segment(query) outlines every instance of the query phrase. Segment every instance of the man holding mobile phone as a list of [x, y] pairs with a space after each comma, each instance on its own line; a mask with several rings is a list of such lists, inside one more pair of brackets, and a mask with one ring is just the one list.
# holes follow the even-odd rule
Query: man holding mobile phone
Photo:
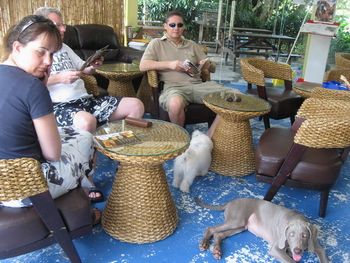
[[[88, 131], [92, 133], [96, 130], [97, 126], [107, 121], [119, 120], [127, 117], [142, 118], [144, 113], [144, 107], [142, 102], [138, 98], [124, 97], [118, 97], [106, 96], [95, 98], [90, 94], [88, 94], [83, 81], [80, 77], [82, 73], [87, 74], [93, 74], [98, 66], [102, 65], [103, 61], [103, 56], [98, 56], [96, 60], [90, 62], [88, 66], [81, 71], [84, 61], [67, 45], [63, 44], [62, 48], [53, 55], [53, 61], [47, 83], [51, 98], [54, 104], [54, 111], [58, 126], [74, 126], [80, 129]], [[35, 14], [43, 16], [51, 20], [57, 27], [63, 40], [66, 27], [63, 23], [61, 12], [57, 8], [49, 7], [41, 7], [35, 11]]]

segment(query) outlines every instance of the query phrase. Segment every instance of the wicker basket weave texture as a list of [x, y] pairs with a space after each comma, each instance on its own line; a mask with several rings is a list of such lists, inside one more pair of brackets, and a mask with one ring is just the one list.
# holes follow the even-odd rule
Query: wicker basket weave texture
[[294, 142], [303, 145], [314, 148], [344, 148], [350, 146], [350, 117], [348, 113], [350, 110], [350, 101], [328, 99], [328, 100], [323, 99], [309, 98], [302, 105], [298, 112], [298, 117], [302, 117], [306, 119], [298, 130], [294, 138]]
[[249, 83], [250, 83], [261, 86], [265, 86], [265, 83], [264, 74], [262, 70], [256, 68], [250, 64], [248, 59], [241, 59], [240, 62], [241, 68], [241, 72], [244, 79]]
[[[188, 146], [190, 138], [188, 133], [181, 127], [168, 122], [156, 120], [152, 120], [152, 127], [148, 128], [137, 127], [125, 123], [125, 130], [132, 130], [137, 137], [141, 140], [141, 143], [134, 144], [119, 148], [106, 150], [107, 149], [98, 149], [103, 153], [113, 159], [135, 163], [135, 165], [143, 165], [155, 163], [161, 163], [178, 155], [179, 153], [184, 151]], [[122, 123], [120, 122], [112, 122], [108, 124], [109, 130], [110, 133], [122, 131]], [[105, 134], [104, 125], [98, 129], [97, 134]]]
[[[99, 148], [99, 150], [111, 158], [121, 161], [120, 163], [115, 181], [104, 211], [102, 222], [104, 228], [110, 235], [123, 241], [135, 243], [145, 243], [154, 242], [163, 239], [171, 234], [175, 229], [178, 222], [176, 208], [168, 187], [165, 173], [162, 165], [164, 161], [175, 158], [178, 155], [185, 151], [189, 144], [190, 138], [187, 132], [181, 127], [171, 123], [157, 120], [152, 120], [152, 127], [148, 128], [137, 127], [126, 124], [125, 129], [130, 129], [141, 139], [142, 143], [130, 145], [114, 152]], [[121, 121], [107, 124], [111, 133], [120, 131], [122, 127]], [[105, 125], [98, 129], [97, 133], [101, 134], [105, 133]]]
[[252, 108], [252, 111], [240, 111], [233, 109], [226, 109], [212, 104], [218, 104], [219, 97], [217, 93], [211, 95], [207, 95], [204, 99], [204, 104], [218, 114], [222, 119], [215, 131], [212, 138], [214, 145], [212, 156], [211, 170], [223, 175], [234, 176], [242, 176], [252, 173], [255, 169], [255, 165], [252, 138], [252, 134], [249, 119], [258, 116], [268, 113], [270, 109], [270, 105], [265, 101], [252, 96], [241, 95], [243, 103], [245, 99], [255, 101], [255, 105], [262, 110], [257, 111]]
[[341, 90], [336, 90], [328, 89], [320, 87], [317, 87], [313, 89], [311, 93], [311, 97], [314, 98], [325, 99], [330, 100], [334, 99], [335, 100], [341, 100], [350, 101], [350, 93], [349, 91]]
[[339, 68], [345, 68], [350, 69], [350, 53], [336, 53], [335, 55], [335, 59], [336, 67]]
[[100, 94], [98, 89], [98, 85], [96, 80], [94, 76], [89, 75], [85, 74], [82, 74], [81, 77], [82, 80], [84, 81], [85, 87], [88, 93], [91, 94], [96, 97], [97, 96]]
[[350, 81], [350, 66], [349, 69], [343, 69], [338, 68], [330, 69], [330, 70], [326, 72], [325, 77], [325, 81], [341, 81], [340, 77], [341, 77], [342, 74], [346, 79]]
[[265, 86], [265, 78], [271, 78], [285, 80], [292, 80], [292, 70], [290, 66], [286, 64], [279, 63], [258, 58], [245, 58], [240, 60], [241, 66], [241, 71], [244, 79], [249, 83], [261, 86]]
[[178, 220], [176, 209], [166, 182], [164, 172], [160, 164], [156, 169], [143, 169], [139, 166], [129, 165], [126, 166], [122, 165], [119, 170], [110, 195], [103, 215], [102, 222], [103, 226], [107, 233], [125, 242], [140, 243], [147, 243], [157, 241], [163, 239], [172, 233], [176, 227]]
[[296, 116], [303, 118], [308, 119], [332, 118], [340, 118], [349, 116], [348, 112], [350, 109], [350, 101], [330, 99], [329, 100], [311, 97], [304, 101], [304, 102], [299, 109]]
[[267, 60], [263, 59], [255, 58], [248, 58], [248, 63], [257, 68], [262, 70], [264, 73], [265, 78], [272, 78], [284, 80], [292, 80], [293, 77], [292, 72], [290, 65]]
[[10, 159], [6, 160], [4, 159], [0, 160], [0, 201], [19, 200], [44, 192], [48, 190], [47, 183], [42, 173], [40, 164], [37, 160], [30, 158], [20, 158], [16, 159]]

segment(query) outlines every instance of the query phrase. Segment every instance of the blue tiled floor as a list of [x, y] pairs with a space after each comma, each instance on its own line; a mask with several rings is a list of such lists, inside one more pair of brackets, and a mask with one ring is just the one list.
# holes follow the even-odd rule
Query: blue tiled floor
[[[197, 178], [192, 186], [190, 194], [184, 194], [170, 186], [173, 177], [171, 160], [164, 165], [171, 192], [176, 204], [180, 221], [174, 233], [164, 240], [148, 244], [130, 244], [116, 240], [105, 233], [101, 226], [95, 227], [92, 233], [74, 241], [83, 262], [89, 263], [104, 262], [116, 263], [167, 262], [181, 263], [186, 262], [197, 263], [208, 262], [216, 262], [209, 251], [199, 252], [198, 244], [206, 227], [223, 222], [223, 213], [200, 208], [194, 203], [194, 197], [198, 196], [210, 203], [222, 203], [235, 198], [243, 197], [262, 198], [267, 189], [267, 185], [256, 182], [254, 174], [239, 178], [223, 176], [210, 172], [207, 176]], [[328, 255], [334, 263], [350, 263], [350, 181], [349, 177], [350, 169], [350, 160], [348, 160], [342, 171], [339, 179], [330, 195], [328, 211], [325, 218], [318, 218], [319, 193], [300, 189], [282, 188], [273, 202], [301, 212], [320, 228], [320, 242], [325, 248]], [[258, 262], [256, 263], [275, 262], [273, 258], [268, 255], [268, 243], [248, 232], [245, 232], [226, 239], [223, 244], [223, 262], [236, 263]], [[11, 259], [0, 261], [4, 263], [25, 262], [29, 263], [48, 262], [69, 262], [57, 244], [47, 248]], [[108, 196], [114, 177], [115, 163], [100, 154], [95, 179], [96, 183], [104, 192]], [[252, 121], [254, 140], [255, 142], [263, 130], [263, 124], [256, 120]], [[311, 254], [305, 254], [302, 262], [317, 262], [315, 256]], [[279, 122], [273, 121], [271, 125], [287, 125], [286, 121]], [[99, 203], [98, 207], [103, 209], [105, 203]], [[191, 130], [198, 127], [187, 127], [190, 132]], [[1, 240], [6, 243], [6, 238]]]
[[[176, 263], [194, 263], [219, 262], [212, 257], [210, 251], [199, 252], [198, 245], [205, 229], [210, 226], [219, 224], [223, 222], [223, 213], [200, 208], [194, 203], [194, 197], [200, 197], [209, 203], [224, 203], [232, 199], [243, 197], [262, 198], [269, 185], [256, 182], [254, 174], [248, 175], [240, 178], [223, 176], [210, 172], [207, 176], [196, 178], [192, 186], [190, 194], [184, 194], [170, 185], [173, 177], [172, 160], [164, 164], [171, 193], [175, 201], [179, 217], [179, 223], [173, 234], [164, 240], [148, 244], [132, 244], [119, 241], [106, 234], [100, 225], [94, 228], [92, 233], [74, 241], [83, 262], [88, 263], [106, 262], [111, 263], [159, 263], [163, 262]], [[320, 243], [325, 247], [327, 254], [333, 263], [350, 263], [350, 160], [348, 160], [342, 170], [340, 177], [330, 194], [327, 216], [323, 218], [318, 218], [319, 193], [300, 189], [282, 188], [276, 196], [273, 202], [301, 212], [313, 223], [320, 228], [319, 235]], [[223, 243], [223, 258], [220, 262], [233, 263], [256, 263], [277, 262], [268, 253], [268, 243], [248, 232], [244, 232], [235, 236], [226, 239]], [[68, 261], [58, 244], [53, 246], [11, 259], [0, 261], [4, 263], [24, 262], [28, 263], [49, 262], [62, 263]], [[115, 176], [116, 167], [114, 162], [99, 154], [97, 170], [94, 179], [98, 187], [108, 196]], [[255, 144], [264, 129], [262, 122], [255, 119], [251, 122]], [[244, 91], [247, 86], [243, 83], [232, 83], [225, 80], [224, 84]], [[318, 262], [313, 254], [306, 253], [301, 262], [307, 263]], [[288, 126], [288, 120], [278, 121], [271, 121], [272, 126]], [[192, 132], [196, 128], [207, 130], [205, 124], [197, 126], [188, 126], [187, 131]], [[95, 205], [103, 210], [105, 203], [100, 203]], [[7, 242], [4, 237], [1, 242]]]

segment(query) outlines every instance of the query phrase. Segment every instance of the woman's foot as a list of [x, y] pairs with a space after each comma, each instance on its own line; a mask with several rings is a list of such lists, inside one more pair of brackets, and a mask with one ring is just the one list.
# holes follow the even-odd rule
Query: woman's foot
[[104, 197], [102, 191], [95, 187], [91, 187], [93, 188], [90, 188], [88, 192], [88, 196], [91, 202], [93, 203], [100, 202], [104, 201]]

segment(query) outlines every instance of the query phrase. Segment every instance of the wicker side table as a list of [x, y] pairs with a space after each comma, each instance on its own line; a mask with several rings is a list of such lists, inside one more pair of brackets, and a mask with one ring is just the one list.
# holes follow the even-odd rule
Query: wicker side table
[[114, 96], [122, 96], [135, 97], [136, 95], [132, 82], [133, 79], [137, 77], [142, 76], [144, 73], [139, 70], [139, 66], [137, 64], [117, 63], [112, 64], [104, 64], [97, 68], [96, 72], [109, 79], [108, 91], [109, 95]]
[[[149, 128], [143, 128], [127, 125], [125, 125], [126, 130], [131, 130], [140, 138], [142, 142], [137, 144], [107, 150], [100, 148], [96, 148], [109, 157], [120, 162], [116, 177], [103, 214], [102, 221], [102, 225], [105, 231], [110, 235], [122, 241], [134, 243], [145, 243], [154, 242], [165, 238], [171, 234], [175, 229], [178, 222], [178, 218], [175, 205], [170, 193], [162, 164], [166, 161], [175, 157], [185, 151], [189, 144], [190, 138], [187, 132], [180, 126], [167, 122], [156, 120], [152, 120], [153, 125]], [[102, 134], [106, 133], [106, 128], [109, 133], [121, 131], [122, 126], [120, 121], [110, 123], [101, 127], [97, 130], [97, 134]]]
[[226, 92], [218, 92], [210, 94], [204, 97], [203, 102], [207, 106], [220, 116], [221, 120], [218, 125], [214, 133], [212, 138], [214, 145], [212, 156], [211, 170], [223, 175], [234, 176], [242, 176], [254, 172], [255, 166], [254, 154], [252, 140], [252, 134], [249, 119], [255, 117], [268, 113], [271, 107], [268, 102], [254, 96], [241, 94], [237, 94], [241, 100], [240, 102], [230, 102], [226, 100], [233, 92], [228, 91]]
[[297, 82], [293, 87], [294, 92], [303, 97], [303, 98], [307, 98], [310, 97], [312, 92], [314, 88], [323, 86], [320, 83], [316, 83], [304, 81], [305, 82]]

